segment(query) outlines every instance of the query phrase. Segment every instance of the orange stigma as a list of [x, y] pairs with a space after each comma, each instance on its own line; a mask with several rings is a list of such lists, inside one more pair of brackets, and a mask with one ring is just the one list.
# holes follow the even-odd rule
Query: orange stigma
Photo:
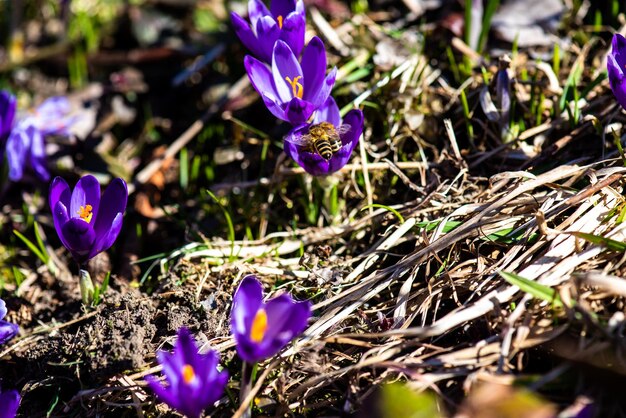
[[291, 81], [290, 77], [285, 77], [286, 81], [291, 85], [292, 89], [293, 96], [302, 99], [303, 95], [303, 85], [298, 81], [303, 77], [301, 76], [297, 76], [292, 80]]
[[190, 384], [194, 379], [195, 378], [195, 374], [194, 370], [192, 366], [188, 364], [187, 364], [183, 366], [182, 372], [183, 380], [186, 384]]
[[263, 339], [266, 332], [268, 326], [267, 319], [267, 315], [264, 309], [259, 309], [256, 314], [253, 320], [251, 329], [250, 334], [250, 339], [256, 343], [260, 343]]
[[281, 30], [283, 26], [283, 16], [278, 16], [277, 19], [278, 25]]
[[93, 216], [92, 209], [93, 209], [91, 205], [88, 204], [84, 206], [80, 206], [80, 208], [77, 212], [80, 218], [89, 223], [91, 222]]

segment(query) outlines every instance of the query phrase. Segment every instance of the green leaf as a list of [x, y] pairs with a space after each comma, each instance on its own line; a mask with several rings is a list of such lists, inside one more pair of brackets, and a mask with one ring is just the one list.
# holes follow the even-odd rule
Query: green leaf
[[501, 271], [497, 273], [509, 283], [520, 288], [520, 289], [536, 298], [552, 303], [554, 307], [563, 308], [563, 303], [560, 297], [556, 291], [550, 287], [512, 273]]
[[626, 243], [614, 240], [600, 236], [592, 234], [581, 232], [568, 232], [568, 233], [591, 243], [603, 246], [611, 250], [620, 251], [626, 251]]
[[378, 413], [372, 415], [383, 418], [442, 418], [435, 396], [428, 392], [418, 393], [401, 383], [394, 383], [383, 386], [379, 393], [377, 405]]
[[17, 230], [13, 230], [13, 233], [25, 244], [26, 244], [29, 249], [45, 264], [47, 263], [47, 256], [42, 253], [32, 241], [31, 241]]

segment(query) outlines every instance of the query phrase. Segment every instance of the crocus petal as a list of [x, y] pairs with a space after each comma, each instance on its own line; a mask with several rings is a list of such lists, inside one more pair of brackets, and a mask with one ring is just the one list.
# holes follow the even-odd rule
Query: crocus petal
[[8, 138], [6, 145], [6, 154], [9, 167], [9, 178], [13, 181], [18, 181], [22, 178], [24, 169], [24, 163], [27, 159], [27, 153], [30, 147], [31, 139], [25, 130], [16, 128], [11, 133]]
[[28, 135], [31, 137], [30, 164], [37, 175], [42, 181], [49, 181], [50, 175], [46, 166], [46, 158], [44, 141], [42, 133], [33, 126], [30, 126]]
[[66, 240], [64, 236], [63, 227], [69, 220], [69, 215], [67, 211], [67, 205], [66, 207], [60, 199], [54, 205], [53, 207], [51, 202], [52, 209], [52, 213], [55, 229], [64, 247], [69, 248]]
[[264, 61], [270, 63], [274, 44], [279, 38], [281, 31], [278, 25], [271, 16], [265, 16], [258, 20], [256, 25], [256, 29], [258, 48], [263, 49], [262, 54]]
[[150, 388], [156, 395], [161, 401], [175, 408], [179, 405], [178, 394], [170, 391], [165, 387], [154, 377], [149, 375], [145, 377], [146, 382]]
[[271, 12], [274, 17], [282, 16], [284, 18], [295, 10], [296, 4], [296, 0], [271, 0], [270, 7]]
[[123, 220], [123, 213], [119, 212], [115, 217], [112, 222], [109, 230], [104, 232], [103, 234], [97, 235], [92, 249], [89, 254], [89, 258], [92, 258], [99, 253], [108, 250], [112, 246], [119, 234], [122, 228]]
[[300, 334], [306, 327], [311, 310], [309, 302], [295, 302], [289, 295], [285, 293], [274, 298], [268, 301], [265, 307], [268, 319], [269, 326], [265, 337], [268, 339], [275, 339], [281, 341], [283, 345], [287, 343], [295, 336]]
[[19, 328], [17, 324], [11, 323], [6, 321], [0, 320], [0, 345], [6, 343], [18, 334]]
[[66, 207], [69, 206], [71, 199], [71, 191], [69, 186], [66, 181], [62, 178], [57, 176], [53, 180], [50, 185], [49, 198], [49, 206], [53, 209], [58, 201], [62, 202]]
[[245, 47], [261, 60], [269, 63], [271, 60], [271, 48], [259, 42], [255, 34], [250, 27], [249, 23], [235, 13], [231, 13], [231, 19], [235, 32]]
[[614, 55], [619, 68], [623, 70], [626, 65], [626, 38], [617, 32], [613, 37], [612, 42], [612, 49], [610, 55]]
[[[92, 209], [91, 210], [92, 215], [91, 222], [92, 224], [98, 217], [100, 202], [100, 185], [97, 179], [91, 175], [87, 175], [79, 179], [72, 193], [69, 211], [70, 218], [78, 218], [81, 211], [81, 207], [84, 209], [87, 205], [91, 205]], [[107, 208], [112, 203], [107, 201], [107, 202]]]
[[334, 85], [336, 77], [337, 69], [335, 66], [329, 73], [318, 90], [314, 94], [314, 95], [310, 100], [315, 108], [320, 107], [328, 98]]
[[301, 124], [306, 122], [312, 114], [314, 112], [315, 108], [313, 104], [307, 101], [302, 100], [298, 98], [293, 98], [288, 104], [285, 112], [286, 120], [295, 125]]
[[88, 223], [79, 218], [71, 218], [66, 223], [61, 226], [62, 234], [66, 242], [68, 248], [79, 262], [85, 262], [95, 240], [96, 235], [92, 226]]
[[261, 0], [249, 0], [248, 5], [248, 12], [250, 21], [253, 28], [256, 28], [258, 20], [266, 16], [271, 16], [270, 12], [265, 5]]
[[318, 124], [325, 121], [332, 123], [334, 126], [338, 126], [342, 123], [339, 109], [333, 97], [329, 96], [324, 103], [316, 112], [314, 118], [314, 124]]
[[351, 109], [346, 115], [343, 120], [343, 124], [351, 125], [349, 130], [341, 136], [341, 140], [343, 145], [348, 147], [348, 152], [351, 153], [357, 145], [363, 131], [364, 125], [364, 116], [361, 110], [357, 109]]
[[261, 96], [265, 96], [272, 101], [275, 101], [278, 96], [273, 80], [272, 72], [267, 66], [258, 60], [250, 56], [246, 56], [244, 59], [244, 66], [245, 68], [251, 83], [255, 89]]
[[[616, 59], [612, 54], [607, 54], [607, 64], [608, 76], [612, 92], [621, 106], [626, 110], [626, 83], [624, 81], [625, 76], [622, 67], [620, 67]], [[7, 146], [8, 149], [8, 143]]]
[[316, 153], [304, 151], [299, 147], [293, 143], [286, 140], [284, 143], [284, 152], [308, 173], [317, 176], [327, 175], [329, 172], [329, 163]]
[[1, 320], [6, 316], [7, 312], [6, 304], [4, 300], [0, 299], [0, 320]]
[[284, 41], [278, 40], [274, 46], [272, 62], [272, 73], [276, 90], [281, 101], [286, 102], [294, 98], [292, 85], [287, 81], [287, 77], [292, 81], [299, 77], [299, 82], [303, 84], [302, 75], [302, 71], [301, 67], [289, 46]]
[[6, 91], [0, 91], [0, 141], [4, 139], [10, 132], [12, 128], [16, 110], [16, 100], [15, 96]]
[[306, 24], [305, 14], [301, 14], [291, 13], [284, 21], [279, 39], [283, 40], [289, 46], [296, 57], [300, 56], [304, 47]]
[[301, 67], [303, 72], [304, 83], [304, 100], [310, 100], [322, 86], [325, 77], [327, 65], [326, 52], [323, 43], [320, 38], [316, 36], [311, 39], [309, 43], [304, 49], [302, 56], [302, 63]]
[[265, 105], [272, 114], [276, 117], [281, 120], [289, 121], [284, 108], [277, 103], [273, 96], [268, 94], [264, 93], [261, 95]]
[[231, 326], [235, 334], [243, 335], [247, 336], [248, 331], [251, 325], [251, 322], [259, 309], [262, 305], [263, 291], [261, 284], [254, 275], [249, 275], [244, 277], [233, 297], [233, 303], [231, 311]]
[[14, 418], [16, 415], [19, 407], [20, 401], [20, 396], [18, 391], [13, 390], [0, 391], [0, 418]]
[[[108, 238], [101, 238], [106, 236], [110, 237], [113, 232], [116, 237], [122, 225], [118, 226], [115, 222], [119, 215], [124, 213], [127, 205], [128, 191], [126, 183], [120, 178], [115, 178], [108, 186], [105, 190], [102, 196], [102, 201], [107, 203], [100, 208], [95, 220], [94, 229], [98, 239], [97, 243], [102, 246], [102, 250], [109, 248], [112, 243]], [[117, 231], [113, 230], [118, 227]]]

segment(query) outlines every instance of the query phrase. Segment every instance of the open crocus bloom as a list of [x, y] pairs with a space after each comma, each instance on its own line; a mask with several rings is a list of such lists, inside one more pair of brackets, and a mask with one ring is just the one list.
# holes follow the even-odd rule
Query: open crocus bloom
[[[23, 175], [25, 164], [29, 163], [37, 175], [42, 180], [47, 181], [50, 176], [46, 166], [44, 136], [53, 134], [68, 135], [68, 130], [77, 117], [70, 115], [71, 105], [66, 97], [53, 97], [46, 100], [40, 105], [31, 111], [18, 114], [15, 125], [10, 130], [6, 144], [6, 153], [9, 166], [9, 177], [13, 182], [21, 179]], [[3, 120], [2, 129], [5, 129]]]
[[123, 214], [125, 210], [128, 196], [127, 185], [121, 178], [114, 179], [106, 189], [101, 198], [100, 189], [100, 184], [94, 176], [88, 175], [80, 179], [72, 192], [63, 178], [57, 177], [53, 180], [50, 187], [49, 202], [53, 216], [55, 228], [64, 246], [71, 252], [73, 257], [81, 266], [100, 252], [104, 251], [111, 247], [121, 230]]
[[0, 298], [0, 345], [5, 343], [17, 335], [18, 331], [18, 325], [3, 320], [7, 313], [6, 305], [4, 301]]
[[[340, 169], [349, 161], [350, 157], [360, 138], [364, 124], [364, 117], [362, 111], [357, 109], [349, 110], [342, 122], [337, 104], [333, 98], [329, 97], [324, 104], [316, 113], [312, 123], [304, 124], [295, 128], [285, 137], [284, 146], [285, 153], [290, 157], [308, 173], [318, 176], [328, 175]], [[343, 125], [347, 125], [345, 131], [340, 133], [341, 147], [328, 161], [308, 147], [303, 147], [301, 137], [307, 135], [311, 127], [322, 122], [331, 122], [337, 129]]]
[[250, 56], [246, 56], [244, 64], [251, 82], [272, 114], [278, 118], [289, 122], [294, 125], [305, 123], [317, 108], [323, 105], [329, 96], [335, 81], [337, 71], [334, 67], [326, 77], [326, 54], [324, 44], [318, 37], [314, 37], [304, 49], [301, 65], [293, 52], [285, 42], [278, 40], [274, 47], [271, 69], [258, 60]]
[[295, 55], [299, 56], [302, 51], [304, 44], [306, 19], [304, 6], [302, 0], [272, 0], [269, 11], [261, 0], [249, 0], [248, 7], [251, 25], [236, 13], [231, 13], [231, 17], [235, 31], [242, 42], [257, 58], [266, 63], [270, 63], [272, 59], [273, 48], [277, 40], [282, 40], [291, 48]]
[[252, 274], [242, 280], [234, 296], [231, 312], [231, 330], [235, 338], [237, 351], [241, 358], [250, 363], [255, 363], [261, 360], [266, 359], [276, 354], [294, 338], [303, 332], [311, 315], [311, 306], [309, 302], [296, 302], [287, 294], [282, 294], [264, 303], [262, 285]]
[[214, 404], [223, 394], [228, 378], [228, 373], [224, 371], [218, 371], [219, 356], [216, 352], [210, 351], [204, 354], [200, 354], [191, 334], [186, 328], [181, 328], [178, 333], [178, 338], [172, 354], [160, 350], [157, 354], [158, 361], [163, 367], [163, 373], [169, 383], [168, 387], [162, 386], [153, 376], [147, 376], [146, 380], [149, 386], [159, 399], [190, 418], [199, 418], [204, 410]]
[[19, 393], [15, 390], [4, 390], [4, 391], [0, 389], [0, 418], [13, 418], [16, 416], [20, 401], [20, 397]]
[[618, 33], [613, 36], [612, 43], [612, 50], [607, 56], [607, 67], [609, 80], [612, 92], [621, 106], [626, 110], [626, 87], [625, 78], [626, 76], [624, 72], [626, 69], [626, 38]]

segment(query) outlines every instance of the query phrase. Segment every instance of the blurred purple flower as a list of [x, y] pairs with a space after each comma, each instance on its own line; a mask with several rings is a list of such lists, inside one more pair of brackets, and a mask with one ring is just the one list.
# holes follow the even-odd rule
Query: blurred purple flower
[[244, 45], [260, 60], [269, 64], [272, 60], [273, 49], [277, 40], [282, 40], [290, 47], [296, 56], [300, 55], [304, 45], [306, 18], [303, 0], [272, 0], [269, 11], [261, 0], [249, 0], [248, 7], [251, 25], [236, 13], [231, 13], [232, 22], [236, 33]]
[[612, 44], [612, 49], [607, 58], [607, 68], [610, 85], [614, 95], [622, 108], [626, 109], [626, 89], [625, 76], [624, 72], [626, 68], [626, 38], [618, 33], [613, 35]]
[[231, 311], [231, 331], [235, 337], [237, 351], [240, 357], [246, 362], [253, 363], [266, 359], [276, 354], [294, 338], [304, 331], [311, 313], [311, 306], [309, 302], [296, 302], [287, 294], [282, 294], [264, 303], [262, 285], [254, 275], [248, 275], [242, 280], [233, 298], [233, 303]]
[[6, 316], [7, 312], [6, 305], [4, 301], [0, 298], [0, 345], [5, 343], [17, 335], [19, 329], [17, 324], [15, 324], [2, 320]]
[[[15, 116], [16, 110], [16, 97], [4, 90], [0, 92], [0, 142], [2, 145], [10, 133], [13, 125], [13, 121]], [[2, 155], [0, 151], [0, 156]]]
[[329, 96], [335, 81], [337, 69], [333, 68], [326, 77], [326, 52], [323, 42], [318, 37], [314, 37], [304, 49], [301, 65], [287, 44], [279, 39], [274, 46], [271, 70], [264, 64], [251, 56], [245, 56], [244, 64], [251, 82], [254, 87], [261, 96], [268, 109], [278, 118], [289, 122], [294, 125], [305, 123], [315, 110], [322, 106]]
[[[337, 104], [332, 97], [329, 97], [324, 104], [316, 113], [312, 123], [304, 124], [295, 128], [285, 137], [284, 146], [284, 152], [309, 173], [317, 176], [328, 175], [341, 169], [348, 161], [361, 136], [364, 124], [364, 117], [362, 111], [357, 109], [349, 110], [342, 122]], [[303, 136], [307, 135], [313, 125], [317, 125], [322, 122], [330, 122], [338, 131], [341, 141], [341, 147], [337, 152], [333, 153], [331, 158], [327, 160], [307, 146]], [[340, 131], [340, 127], [345, 128]]]
[[13, 418], [16, 416], [20, 401], [20, 396], [17, 390], [10, 390], [2, 391], [0, 387], [0, 418]]
[[[2, 120], [1, 132], [10, 131], [6, 140], [6, 152], [9, 169], [9, 178], [13, 181], [19, 181], [23, 175], [25, 164], [29, 163], [39, 178], [44, 181], [49, 180], [50, 176], [46, 166], [46, 160], [44, 139], [45, 135], [55, 134], [66, 135], [71, 124], [75, 121], [75, 117], [70, 115], [71, 105], [66, 97], [53, 97], [46, 100], [31, 112], [19, 114], [14, 126]], [[14, 97], [13, 104], [8, 106], [0, 104], [0, 112], [4, 109], [9, 109], [7, 114], [12, 121], [15, 112]], [[1, 97], [0, 102], [6, 102], [7, 98]], [[5, 120], [9, 122], [9, 117]]]
[[146, 380], [149, 386], [159, 399], [190, 418], [197, 418], [201, 416], [203, 410], [213, 405], [223, 394], [228, 378], [228, 373], [224, 371], [218, 371], [219, 355], [214, 351], [209, 351], [204, 354], [200, 354], [192, 336], [186, 328], [181, 328], [178, 332], [178, 337], [172, 354], [160, 350], [157, 354], [158, 361], [163, 367], [163, 373], [170, 385], [165, 387], [152, 376], [147, 376]]
[[50, 187], [49, 202], [53, 217], [55, 228], [63, 245], [71, 252], [73, 257], [81, 266], [100, 252], [104, 251], [111, 247], [121, 230], [123, 214], [126, 208], [128, 195], [126, 183], [120, 178], [114, 179], [101, 196], [100, 185], [97, 179], [90, 174], [79, 179], [72, 193], [64, 178], [57, 177], [53, 180]]

